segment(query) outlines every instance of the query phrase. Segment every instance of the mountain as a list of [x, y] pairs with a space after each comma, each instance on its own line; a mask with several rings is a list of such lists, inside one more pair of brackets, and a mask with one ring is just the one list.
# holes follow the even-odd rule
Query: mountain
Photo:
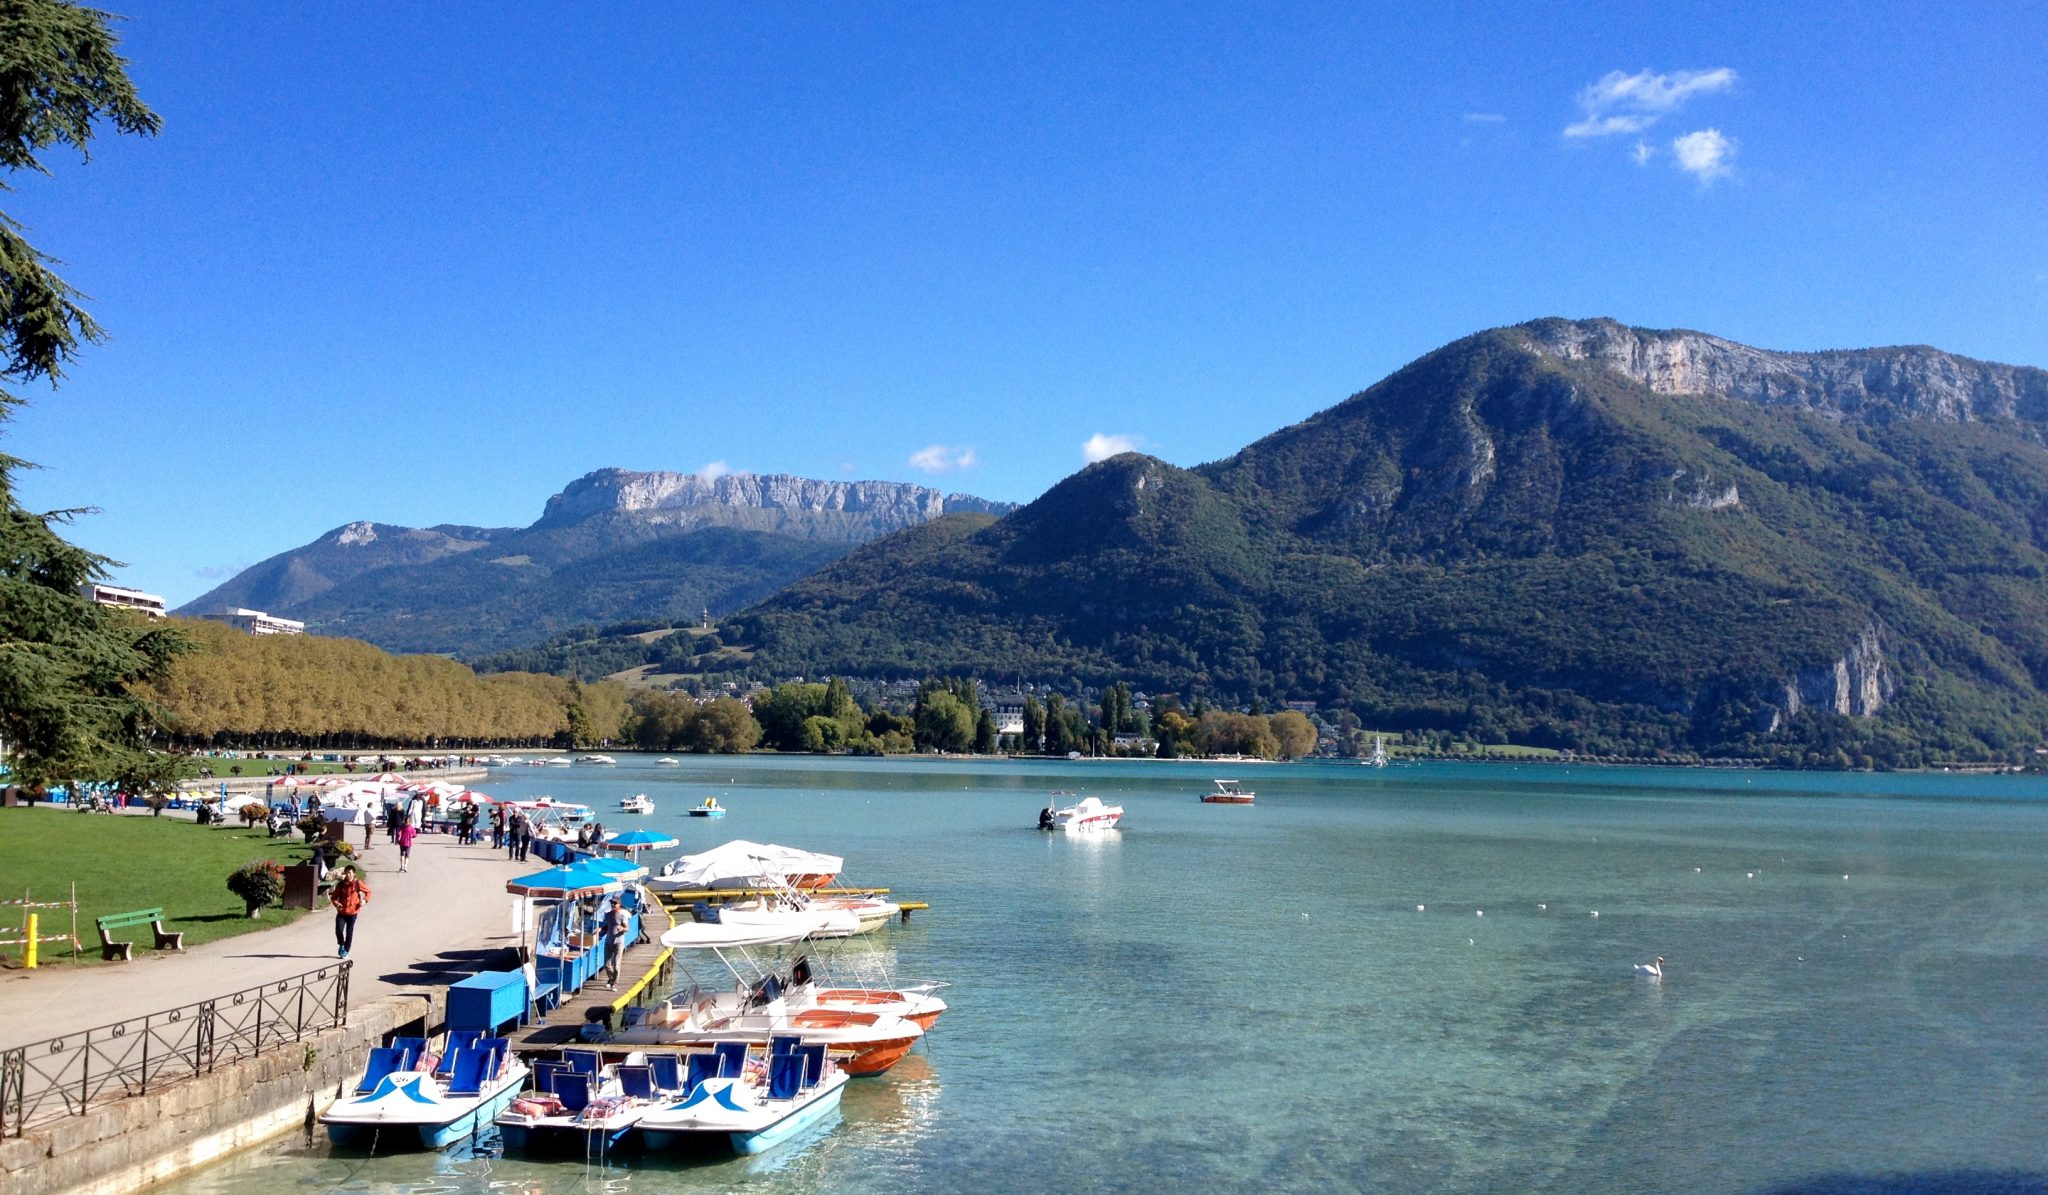
[[1806, 762], [1913, 762], [1921, 757], [2017, 756], [2048, 723], [2048, 373], [1913, 347], [1814, 353], [1769, 352], [1700, 333], [1552, 319], [1476, 334], [1423, 357], [1362, 393], [1220, 461], [1187, 470], [1135, 453], [1094, 464], [1005, 519], [947, 516], [871, 543], [729, 621], [723, 637], [748, 644], [763, 671], [913, 675], [930, 672], [1137, 685], [1238, 701], [1304, 699], [1355, 709], [1368, 725], [1600, 751], [1762, 756]]
[[527, 644], [580, 624], [639, 620], [693, 622], [706, 607], [718, 615], [757, 601], [860, 543], [950, 512], [1006, 513], [1009, 505], [902, 483], [821, 481], [781, 475], [697, 475], [603, 469], [577, 479], [548, 501], [540, 519], [525, 529], [446, 525], [421, 529], [367, 522], [350, 523], [304, 546], [265, 560], [180, 609], [196, 615], [239, 605], [306, 621], [317, 632], [353, 636], [391, 650], [474, 654]]

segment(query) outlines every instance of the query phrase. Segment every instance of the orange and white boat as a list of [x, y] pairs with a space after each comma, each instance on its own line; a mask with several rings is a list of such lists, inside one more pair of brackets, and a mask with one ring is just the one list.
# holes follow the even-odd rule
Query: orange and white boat
[[853, 986], [821, 987], [812, 980], [804, 959], [787, 979], [755, 962], [747, 949], [803, 941], [806, 935], [801, 927], [764, 928], [720, 923], [684, 923], [662, 935], [662, 945], [677, 951], [680, 968], [688, 975], [687, 951], [702, 950], [714, 956], [736, 982], [731, 990], [709, 991], [696, 981], [611, 1038], [609, 1044], [632, 1045], [697, 1044], [736, 1041], [765, 1046], [772, 1037], [796, 1034], [808, 1042], [824, 1044], [835, 1063], [852, 1076], [881, 1074], [913, 1048], [945, 1006], [927, 993], [877, 990]]

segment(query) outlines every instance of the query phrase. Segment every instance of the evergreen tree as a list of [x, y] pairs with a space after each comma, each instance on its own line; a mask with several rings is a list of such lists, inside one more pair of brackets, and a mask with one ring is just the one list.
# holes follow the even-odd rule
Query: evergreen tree
[[991, 711], [986, 708], [980, 708], [976, 713], [973, 748], [975, 753], [985, 755], [997, 753], [997, 735], [995, 722]]
[[1043, 739], [1045, 723], [1043, 710], [1034, 696], [1027, 695], [1023, 703], [1022, 720], [1022, 751], [1029, 753], [1041, 753], [1044, 748]]
[[[12, 489], [12, 473], [25, 462], [0, 452], [0, 746], [6, 750], [10, 781], [33, 787], [83, 779], [110, 780], [136, 791], [161, 792], [177, 783], [182, 761], [149, 749], [157, 711], [128, 692], [129, 684], [158, 676], [189, 646], [175, 630], [92, 604], [79, 594], [81, 584], [106, 575], [113, 562], [68, 543], [53, 528], [64, 517], [23, 510]], [[139, 101], [105, 14], [50, 0], [12, 0], [0, 23], [0, 169], [50, 172], [37, 155], [54, 145], [69, 145], [85, 156], [102, 120], [122, 134], [152, 135], [161, 120]], [[0, 213], [0, 377], [11, 383], [58, 382], [82, 342], [98, 342], [104, 335], [78, 301], [81, 296], [50, 269], [52, 260], [23, 239], [21, 226]], [[0, 389], [0, 423], [21, 399]]]

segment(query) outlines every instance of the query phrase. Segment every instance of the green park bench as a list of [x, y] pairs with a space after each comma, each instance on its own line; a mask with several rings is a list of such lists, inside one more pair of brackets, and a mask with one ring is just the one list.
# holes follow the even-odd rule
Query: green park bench
[[183, 950], [183, 932], [166, 932], [162, 927], [161, 920], [163, 912], [161, 908], [149, 909], [97, 917], [96, 924], [100, 935], [103, 959], [129, 961], [134, 943], [114, 940], [109, 932], [146, 923], [151, 924], [154, 934], [155, 949]]

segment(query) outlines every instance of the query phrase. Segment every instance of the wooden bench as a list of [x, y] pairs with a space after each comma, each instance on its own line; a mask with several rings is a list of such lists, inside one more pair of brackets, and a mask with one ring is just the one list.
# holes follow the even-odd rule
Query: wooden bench
[[165, 932], [161, 926], [162, 908], [149, 909], [98, 917], [96, 923], [100, 936], [104, 961], [129, 961], [134, 943], [113, 940], [110, 931], [147, 923], [151, 925], [154, 933], [154, 949], [182, 950], [183, 932]]

